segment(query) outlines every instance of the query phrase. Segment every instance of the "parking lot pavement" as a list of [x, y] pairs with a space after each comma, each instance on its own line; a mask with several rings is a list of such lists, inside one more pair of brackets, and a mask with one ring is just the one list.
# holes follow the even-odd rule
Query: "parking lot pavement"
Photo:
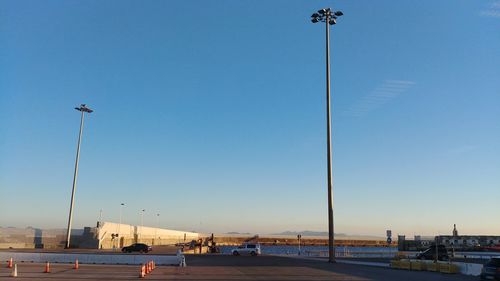
[[[237, 256], [194, 256], [187, 256], [187, 267], [183, 268], [171, 266], [159, 266], [153, 272], [146, 276], [146, 280], [348, 280], [357, 281], [380, 280], [428, 281], [467, 280], [477, 280], [477, 277], [427, 272], [420, 272], [344, 264], [332, 264], [319, 260], [304, 260], [281, 257], [267, 256], [251, 257]], [[11, 269], [6, 268], [4, 262], [0, 269], [0, 280], [92, 280], [126, 280], [139, 279], [140, 266], [126, 265], [94, 265], [80, 264], [79, 270], [74, 270], [72, 264], [51, 264], [51, 273], [43, 273], [45, 264], [25, 263], [18, 264], [18, 278], [10, 278]]]

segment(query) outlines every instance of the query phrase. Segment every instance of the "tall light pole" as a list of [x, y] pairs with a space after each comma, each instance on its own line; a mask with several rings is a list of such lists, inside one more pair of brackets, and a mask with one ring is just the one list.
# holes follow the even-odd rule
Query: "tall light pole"
[[84, 120], [84, 113], [92, 113], [93, 111], [84, 104], [81, 104], [80, 107], [76, 107], [75, 109], [81, 112], [81, 119], [79, 135], [78, 140], [77, 151], [75, 165], [74, 175], [71, 198], [69, 216], [67, 229], [66, 242], [66, 248], [70, 247], [71, 226], [72, 224], [72, 217], [74, 205], [74, 200], [77, 180], [78, 172], [78, 168], [80, 151], [81, 139], [83, 130]]
[[329, 8], [319, 10], [317, 13], [312, 13], [311, 20], [313, 23], [324, 22], [326, 29], [326, 99], [327, 121], [327, 175], [328, 197], [328, 216], [329, 238], [329, 262], [335, 262], [334, 233], [333, 203], [333, 186], [332, 163], [332, 152], [331, 129], [330, 82], [330, 25], [336, 24], [336, 19], [344, 14], [340, 11], [333, 11]]
[[157, 230], [159, 227], [159, 218], [160, 214], [158, 213], [156, 214], [157, 218], [157, 222], [155, 230], [155, 236], [153, 241], [155, 241], [157, 236]]
[[142, 238], [143, 224], [143, 217], [145, 210], [146, 209], [142, 209], [140, 213], [141, 217], [141, 230], [139, 234], [140, 234], [140, 238]]
[[[119, 222], [118, 231], [118, 235], [119, 241], [120, 241], [121, 241], [121, 232], [122, 216], [122, 210], [125, 205], [125, 203], [121, 203], [120, 205]], [[121, 246], [120, 242], [119, 242], [119, 247], [121, 247]]]

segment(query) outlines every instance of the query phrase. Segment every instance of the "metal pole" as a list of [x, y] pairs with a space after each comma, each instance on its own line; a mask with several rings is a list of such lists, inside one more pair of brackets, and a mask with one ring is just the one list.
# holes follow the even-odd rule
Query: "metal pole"
[[76, 187], [78, 172], [79, 157], [81, 140], [83, 130], [84, 118], [84, 112], [82, 109], [81, 114], [81, 121], [79, 134], [78, 141], [76, 158], [75, 165], [74, 176], [72, 190], [71, 200], [70, 205], [70, 209], [68, 222], [66, 240], [66, 248], [70, 248], [71, 225], [72, 227], [72, 217], [74, 205], [74, 199]]
[[439, 259], [438, 258], [438, 236], [436, 236], [435, 239], [435, 263], [437, 263]]
[[153, 241], [155, 241], [157, 236], [157, 230], [159, 227], [159, 215], [160, 215], [158, 212], [157, 217], [157, 222], [155, 230], [155, 236]]
[[141, 239], [142, 238], [143, 224], [143, 215], [145, 211], [145, 210], [144, 208], [141, 212], [141, 230], [139, 234], [139, 238]]
[[330, 42], [329, 19], [329, 14], [328, 14], [325, 22], [326, 26], [326, 80], [327, 118], [327, 165], [328, 197], [328, 216], [329, 238], [329, 262], [334, 264], [335, 260], [334, 235], [333, 201], [333, 182], [332, 169], [331, 128], [331, 122], [330, 99]]
[[120, 205], [119, 220], [118, 233], [119, 243], [119, 247], [122, 247], [120, 242], [121, 240], [121, 231], [122, 215], [122, 211], [124, 204], [125, 203], [121, 203]]

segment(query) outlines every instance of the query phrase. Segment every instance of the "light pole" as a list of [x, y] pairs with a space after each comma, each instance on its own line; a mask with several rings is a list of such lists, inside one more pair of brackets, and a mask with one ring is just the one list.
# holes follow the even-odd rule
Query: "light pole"
[[157, 218], [157, 222], [155, 230], [155, 237], [153, 241], [155, 241], [157, 236], [157, 230], [159, 227], [159, 218], [160, 214], [158, 213], [156, 214]]
[[143, 214], [144, 216], [145, 209], [142, 209], [140, 214], [141, 216], [141, 230], [139, 234], [140, 239], [142, 238], [143, 224]]
[[[118, 231], [118, 235], [119, 241], [121, 241], [121, 231], [122, 215], [122, 210], [125, 205], [125, 203], [121, 203], [120, 205], [119, 222]], [[120, 242], [119, 243], [119, 247], [122, 247]]]
[[74, 175], [70, 205], [70, 208], [68, 222], [66, 240], [66, 248], [70, 248], [70, 239], [71, 233], [72, 217], [74, 204], [74, 200], [77, 180], [78, 172], [78, 168], [80, 151], [81, 139], [83, 130], [84, 120], [84, 113], [92, 113], [93, 111], [84, 104], [81, 104], [80, 107], [76, 107], [75, 109], [81, 112], [81, 119], [79, 135], [78, 140], [77, 151], [75, 165]]
[[332, 162], [331, 128], [330, 93], [330, 25], [336, 24], [336, 19], [344, 14], [340, 11], [332, 11], [329, 7], [318, 11], [311, 16], [311, 20], [313, 23], [324, 22], [326, 29], [326, 92], [327, 126], [327, 168], [328, 202], [328, 215], [329, 237], [329, 262], [335, 262], [334, 233], [333, 203], [333, 189]]

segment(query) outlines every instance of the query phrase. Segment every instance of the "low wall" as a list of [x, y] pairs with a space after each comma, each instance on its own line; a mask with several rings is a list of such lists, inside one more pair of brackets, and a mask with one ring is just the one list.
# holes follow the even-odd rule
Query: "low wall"
[[170, 255], [154, 255], [116, 254], [93, 254], [73, 253], [69, 254], [61, 253], [43, 253], [11, 252], [0, 252], [0, 261], [6, 261], [12, 258], [16, 262], [28, 262], [43, 263], [47, 262], [56, 263], [74, 263], [76, 259], [81, 264], [129, 264], [136, 265], [145, 263], [148, 261], [154, 260], [157, 265], [179, 265], [182, 256]]

